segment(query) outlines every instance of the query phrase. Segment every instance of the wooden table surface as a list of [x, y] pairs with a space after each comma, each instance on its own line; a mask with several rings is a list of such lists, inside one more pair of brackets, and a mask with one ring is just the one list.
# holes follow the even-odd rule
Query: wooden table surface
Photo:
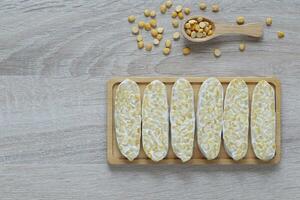
[[[168, 56], [162, 55], [162, 45], [153, 49], [151, 53], [137, 49], [135, 39], [130, 32], [131, 26], [127, 21], [127, 16], [133, 14], [144, 20], [142, 13], [145, 8], [158, 9], [161, 0], [120, 0], [78, 1], [56, 0], [42, 1], [26, 0], [1, 0], [0, 8], [0, 199], [10, 200], [21, 199], [151, 199], [272, 199], [300, 199], [300, 126], [299, 122], [300, 104], [300, 95], [298, 87], [300, 83], [300, 1], [295, 0], [285, 1], [225, 0], [207, 1], [208, 5], [216, 1], [221, 7], [220, 13], [200, 12], [197, 5], [199, 1], [175, 1], [174, 5], [181, 3], [192, 8], [192, 14], [204, 14], [214, 20], [234, 22], [236, 17], [240, 15], [245, 16], [247, 22], [264, 21], [267, 16], [273, 17], [273, 26], [265, 28], [263, 40], [259, 41], [237, 36], [218, 38], [206, 44], [188, 44], [182, 38], [177, 42], [173, 42], [172, 53]], [[106, 161], [106, 82], [113, 76], [277, 76], [282, 84], [282, 162], [276, 166], [189, 166], [185, 165], [171, 166], [130, 166], [110, 167]], [[170, 38], [174, 30], [170, 24], [170, 13], [164, 15], [158, 14], [158, 23], [166, 28], [165, 38]], [[184, 45], [190, 46], [192, 50], [191, 56], [183, 56], [181, 50]], [[222, 56], [216, 60], [212, 53], [213, 48], [221, 48]], [[246, 42], [246, 51], [242, 53], [237, 49], [241, 40]], [[287, 35], [284, 39], [278, 40], [276, 33], [280, 29]], [[150, 36], [143, 32], [146, 41], [150, 41]]]

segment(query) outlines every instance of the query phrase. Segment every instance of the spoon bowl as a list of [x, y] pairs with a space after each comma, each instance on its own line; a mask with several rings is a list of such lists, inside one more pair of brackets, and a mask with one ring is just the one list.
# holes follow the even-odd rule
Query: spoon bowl
[[[206, 17], [202, 16], [192, 16], [184, 21], [184, 22], [181, 26], [181, 30], [183, 37], [192, 42], [196, 42], [200, 43], [201, 42], [205, 42], [217, 37], [224, 35], [236, 34], [245, 35], [252, 37], [259, 38], [263, 36], [263, 23], [250, 23], [242, 25], [233, 24], [229, 23], [218, 23]], [[202, 17], [204, 21], [205, 21], [209, 22], [212, 26], [212, 35], [203, 37], [201, 38], [193, 38], [186, 33], [185, 29], [185, 25], [188, 21], [194, 19], [195, 21], [198, 17]]]

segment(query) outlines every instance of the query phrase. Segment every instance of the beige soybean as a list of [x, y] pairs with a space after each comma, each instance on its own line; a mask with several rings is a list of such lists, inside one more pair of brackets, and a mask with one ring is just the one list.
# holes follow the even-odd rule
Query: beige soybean
[[172, 14], [172, 18], [176, 18], [178, 15], [176, 11], [173, 11]]
[[219, 10], [220, 8], [218, 4], [213, 4], [212, 7], [212, 12], [219, 12]]
[[207, 6], [206, 3], [202, 2], [199, 4], [199, 8], [202, 10], [206, 10]]
[[142, 35], [138, 35], [136, 39], [138, 42], [142, 41], [143, 39]]
[[132, 34], [137, 35], [139, 32], [139, 28], [137, 26], [133, 26], [131, 30], [132, 32]]
[[134, 15], [130, 15], [128, 18], [128, 22], [132, 23], [135, 22], [136, 18]]
[[177, 5], [179, 6], [176, 6], [175, 10], [177, 13], [181, 12], [183, 8], [182, 5]]
[[158, 34], [156, 38], [159, 40], [162, 40], [163, 36], [162, 34]]
[[239, 48], [240, 51], [244, 51], [246, 47], [245, 43], [240, 43]]
[[150, 17], [153, 18], [157, 17], [156, 16], [156, 13], [153, 9], [150, 13]]
[[171, 40], [167, 39], [165, 42], [165, 47], [167, 48], [171, 48], [172, 44]]
[[184, 13], [187, 15], [189, 15], [191, 12], [190, 8], [184, 8]]
[[151, 51], [152, 49], [152, 44], [150, 43], [146, 43], [145, 48], [147, 51]]
[[167, 8], [165, 4], [161, 4], [163, 5], [160, 5], [160, 12], [163, 14], [165, 14], [167, 10]]
[[267, 26], [271, 26], [272, 24], [272, 19], [273, 18], [270, 17], [266, 18], [266, 24]]
[[151, 19], [149, 22], [151, 26], [151, 27], [155, 28], [157, 25], [157, 21], [155, 19]]
[[145, 23], [144, 27], [146, 31], [150, 31], [151, 30], [151, 26], [150, 23]]
[[145, 22], [143, 21], [139, 21], [138, 23], [138, 27], [141, 29], [143, 29], [145, 25]]
[[183, 56], [184, 55], [189, 55], [191, 51], [192, 50], [188, 47], [186, 47], [182, 49]]
[[245, 23], [245, 18], [242, 16], [240, 16], [236, 18], [236, 23], [239, 25], [241, 25]]
[[156, 46], [158, 46], [160, 42], [159, 40], [155, 38], [153, 41], [153, 44]]
[[155, 29], [152, 29], [151, 32], [152, 37], [157, 37], [158, 33], [159, 32]]
[[172, 2], [171, 0], [167, 0], [165, 3], [165, 4], [167, 8], [171, 8], [173, 3]]
[[158, 27], [157, 30], [158, 33], [161, 34], [164, 32], [164, 28], [162, 27]]
[[179, 24], [178, 20], [174, 19], [172, 20], [172, 24], [174, 28], [178, 28]]
[[278, 31], [277, 34], [278, 38], [283, 38], [285, 35], [286, 34], [282, 31]]
[[144, 42], [143, 41], [139, 41], [137, 44], [139, 49], [145, 48], [144, 47]]
[[165, 55], [169, 55], [170, 53], [170, 48], [167, 48], [167, 47], [163, 49], [163, 54]]
[[179, 40], [180, 38], [180, 33], [179, 32], [175, 32], [174, 34], [173, 32], [173, 39], [175, 40]]
[[180, 12], [178, 13], [178, 17], [180, 20], [184, 19], [184, 16], [182, 12]]
[[149, 17], [151, 12], [149, 9], [145, 9], [144, 12], [145, 17]]
[[214, 49], [214, 56], [216, 57], [220, 57], [221, 56], [221, 52], [220, 49], [216, 49], [218, 48]]

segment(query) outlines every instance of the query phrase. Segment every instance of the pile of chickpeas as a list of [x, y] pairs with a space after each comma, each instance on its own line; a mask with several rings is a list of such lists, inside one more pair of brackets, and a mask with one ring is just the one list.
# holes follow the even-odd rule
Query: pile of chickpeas
[[207, 36], [209, 36], [213, 34], [213, 24], [206, 20], [202, 17], [197, 17], [199, 18], [191, 19], [184, 24], [185, 31], [187, 35], [188, 35], [192, 38], [203, 38]]

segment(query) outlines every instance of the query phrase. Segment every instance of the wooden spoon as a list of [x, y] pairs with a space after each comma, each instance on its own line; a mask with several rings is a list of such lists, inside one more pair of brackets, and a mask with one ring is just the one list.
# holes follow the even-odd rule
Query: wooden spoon
[[[188, 40], [192, 42], [205, 42], [219, 36], [224, 35], [233, 34], [237, 34], [249, 36], [259, 38], [263, 36], [263, 24], [261, 23], [252, 23], [241, 25], [226, 23], [217, 23], [205, 17], [201, 16], [193, 16], [184, 21], [184, 22], [181, 27], [181, 30], [184, 37]], [[184, 24], [186, 24], [189, 20], [194, 19], [198, 19], [196, 18], [201, 17], [206, 21], [207, 21], [212, 25], [212, 29], [213, 33], [212, 35], [201, 38], [193, 38], [186, 33], [185, 31]]]

